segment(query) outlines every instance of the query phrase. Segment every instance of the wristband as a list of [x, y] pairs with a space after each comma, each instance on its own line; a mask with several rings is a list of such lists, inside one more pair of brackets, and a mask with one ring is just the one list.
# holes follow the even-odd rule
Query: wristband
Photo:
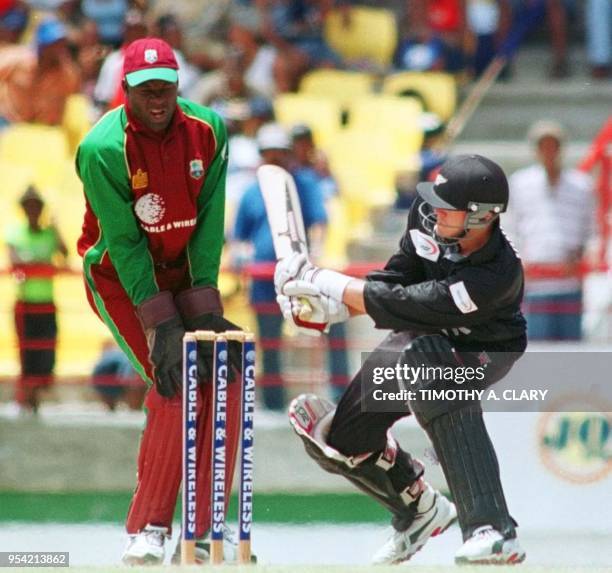
[[148, 299], [136, 307], [136, 311], [144, 330], [155, 328], [160, 324], [178, 316], [177, 310], [173, 300], [172, 294], [168, 291], [162, 291]]
[[311, 271], [307, 271], [305, 279], [311, 282], [318, 287], [322, 294], [326, 295], [340, 302], [343, 300], [343, 293], [347, 286], [354, 278], [335, 271], [324, 269], [316, 268]]

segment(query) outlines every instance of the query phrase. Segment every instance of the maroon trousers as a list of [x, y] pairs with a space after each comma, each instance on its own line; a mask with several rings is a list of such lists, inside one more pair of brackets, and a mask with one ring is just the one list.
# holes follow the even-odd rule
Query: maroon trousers
[[39, 388], [46, 387], [52, 384], [55, 361], [57, 337], [56, 309], [53, 302], [45, 303], [31, 303], [17, 300], [14, 310], [15, 327], [17, 335], [21, 369], [15, 388], [15, 401], [22, 405], [37, 407], [38, 403], [37, 395]]

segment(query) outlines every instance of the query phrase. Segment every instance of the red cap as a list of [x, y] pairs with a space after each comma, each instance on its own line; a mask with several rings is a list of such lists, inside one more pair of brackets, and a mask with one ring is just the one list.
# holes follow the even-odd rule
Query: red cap
[[158, 38], [143, 38], [135, 41], [128, 45], [124, 55], [123, 74], [129, 86], [133, 87], [150, 80], [160, 80], [172, 83], [178, 82], [178, 65], [172, 49], [169, 44]]

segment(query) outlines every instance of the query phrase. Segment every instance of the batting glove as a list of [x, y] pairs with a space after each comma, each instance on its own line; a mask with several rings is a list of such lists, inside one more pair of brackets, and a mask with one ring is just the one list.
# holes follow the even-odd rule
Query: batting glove
[[337, 323], [346, 321], [350, 316], [347, 306], [331, 297], [321, 294], [316, 286], [306, 281], [297, 280], [286, 283], [284, 287], [285, 294], [277, 296], [277, 300], [286, 320], [292, 320], [301, 332], [311, 335], [317, 335], [321, 332], [328, 332], [331, 325]]
[[321, 294], [328, 296], [338, 301], [342, 301], [344, 290], [348, 284], [353, 278], [335, 271], [320, 268], [312, 264], [308, 259], [306, 255], [296, 253], [278, 262], [275, 271], [275, 286], [277, 294], [287, 294], [284, 289], [286, 284], [292, 280], [297, 280], [309, 282], [317, 287]]

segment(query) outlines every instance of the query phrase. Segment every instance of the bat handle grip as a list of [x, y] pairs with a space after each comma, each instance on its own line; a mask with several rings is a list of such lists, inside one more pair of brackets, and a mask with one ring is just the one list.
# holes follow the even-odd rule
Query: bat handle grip
[[312, 307], [306, 298], [301, 298], [300, 300], [301, 306], [299, 314], [299, 318], [303, 321], [308, 322], [312, 315]]

